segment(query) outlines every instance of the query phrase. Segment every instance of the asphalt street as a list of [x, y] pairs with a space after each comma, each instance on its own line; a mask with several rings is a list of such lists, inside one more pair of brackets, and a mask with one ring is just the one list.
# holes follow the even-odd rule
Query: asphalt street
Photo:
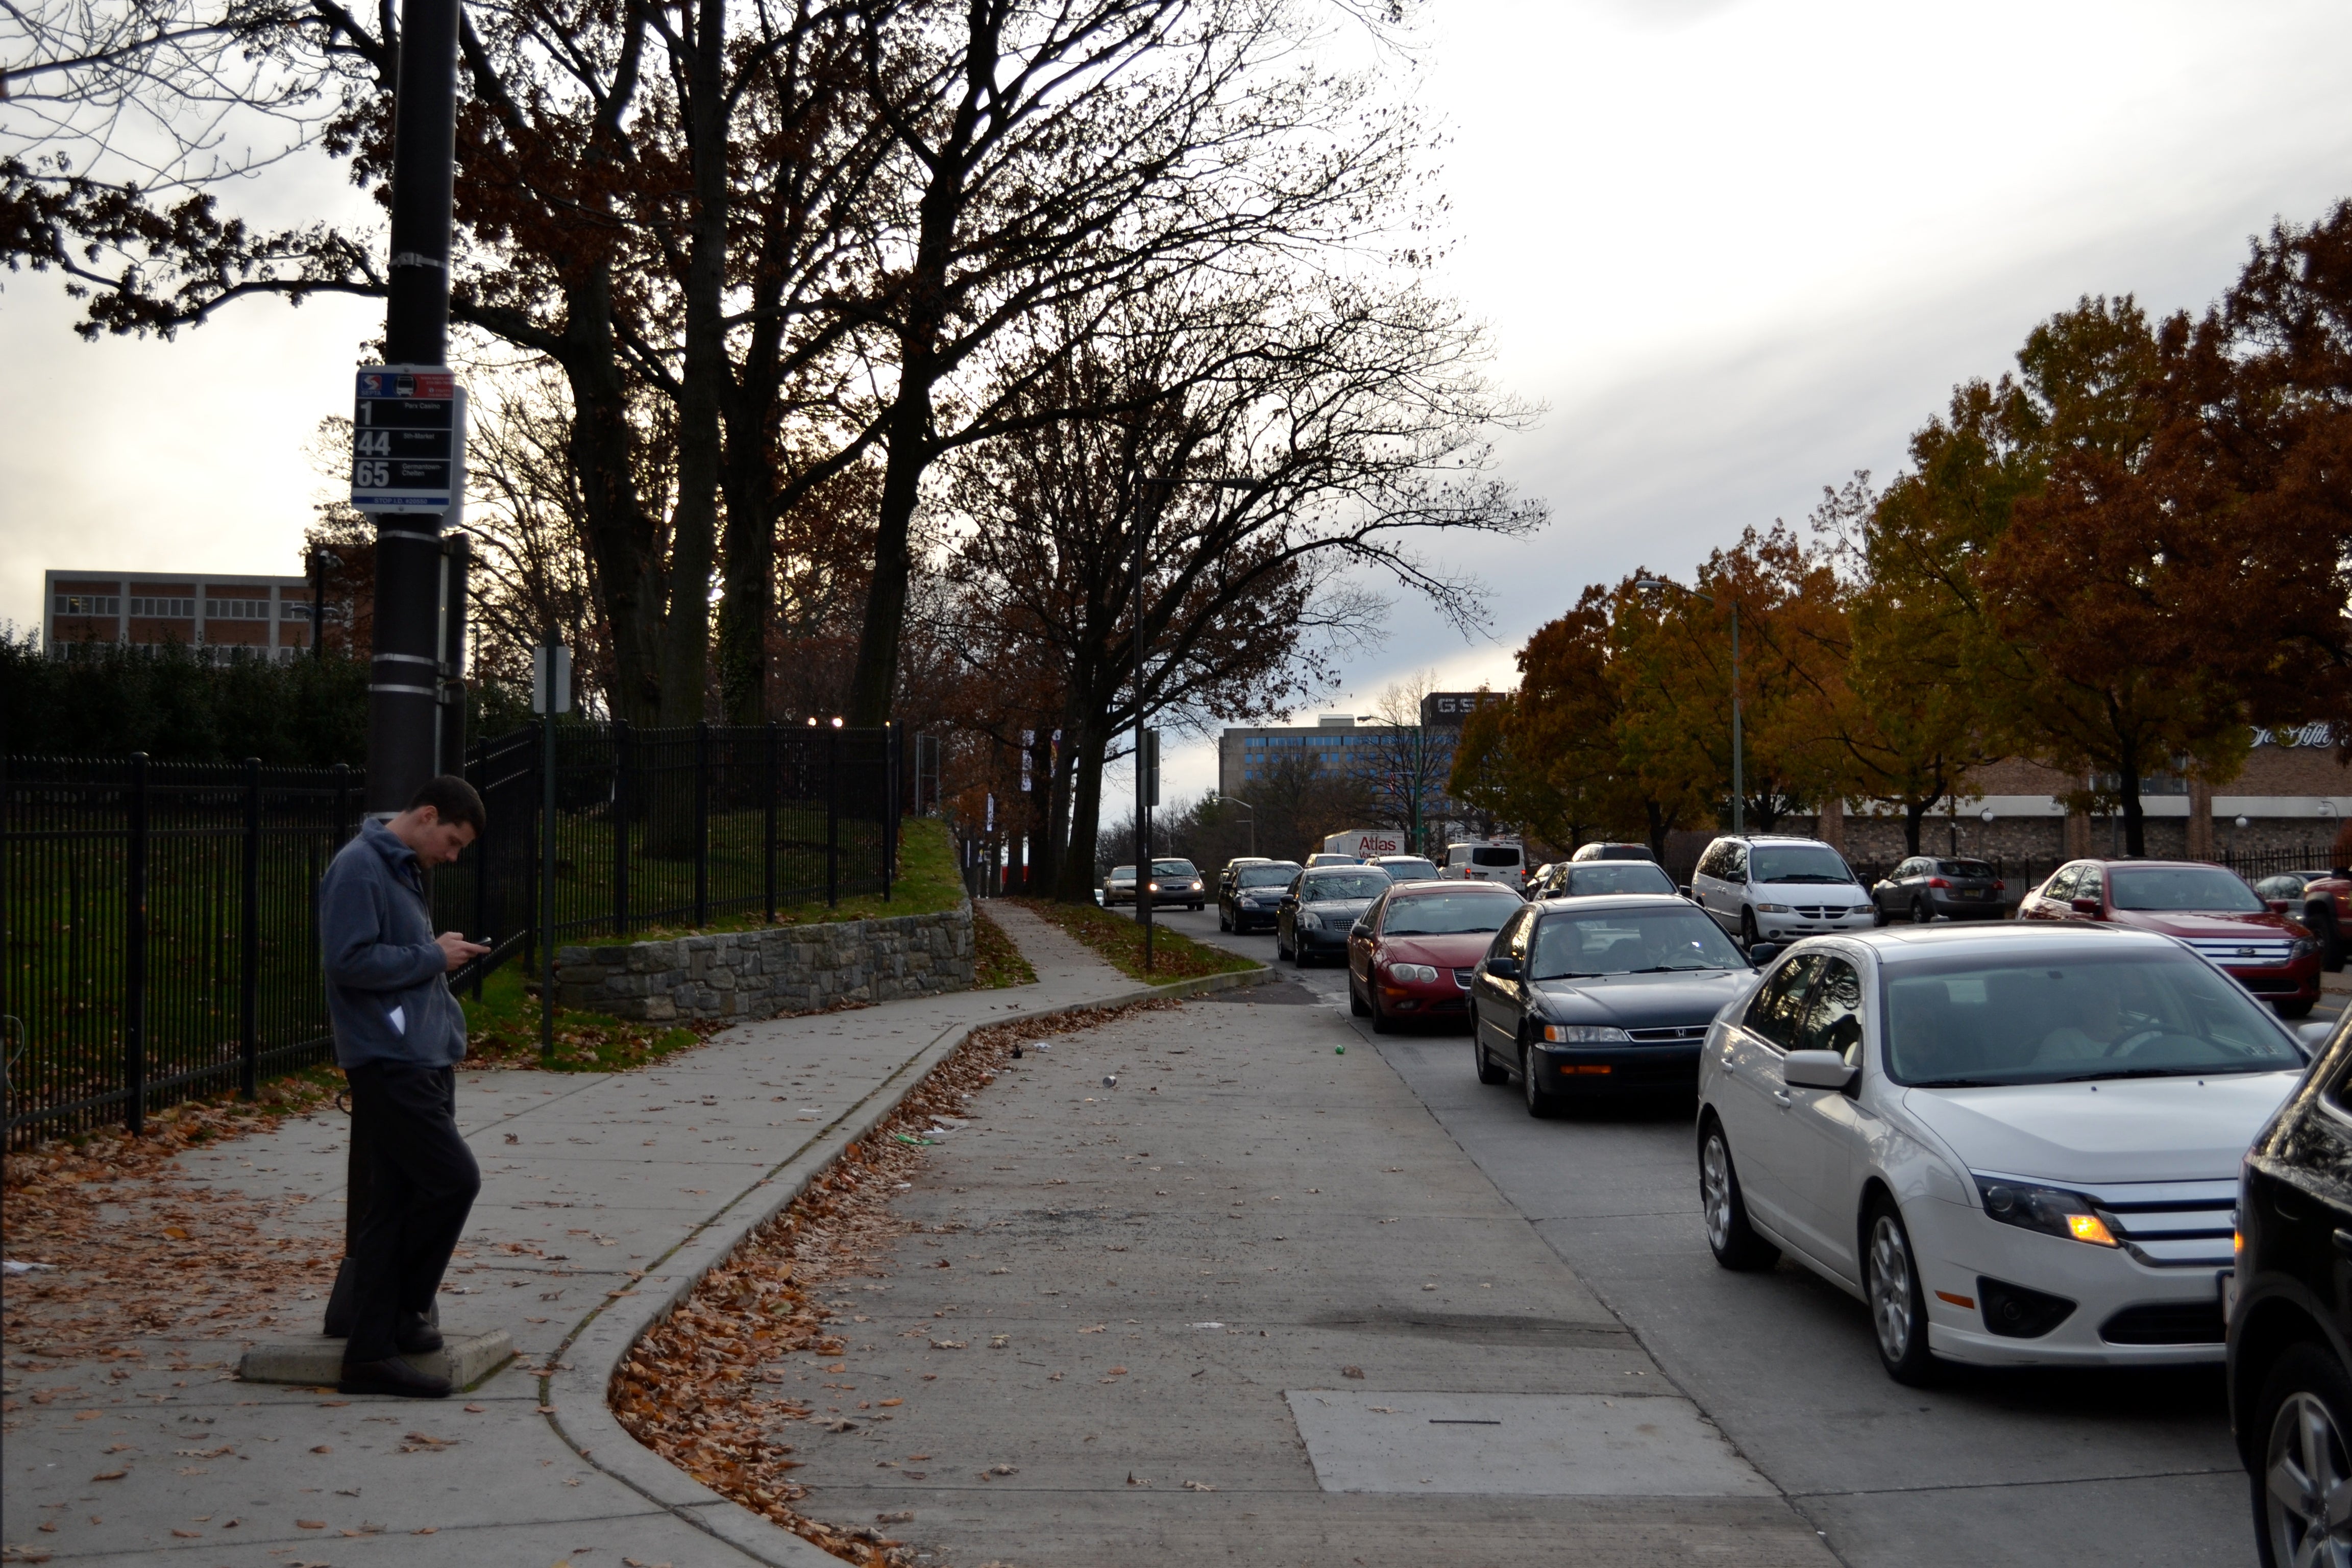
[[[2220, 1369], [2171, 1372], [1958, 1372], [1942, 1387], [1924, 1393], [1895, 1384], [1878, 1365], [1864, 1306], [1790, 1262], [1765, 1275], [1733, 1275], [1712, 1263], [1700, 1226], [1690, 1104], [1585, 1110], [1549, 1123], [1528, 1117], [1516, 1088], [1477, 1084], [1465, 1031], [1372, 1037], [1364, 1021], [1351, 1021], [1532, 1229], [1632, 1332], [1664, 1372], [1819, 1531], [1842, 1561], [1857, 1565], [2246, 1563], [2252, 1549], [2244, 1479], [2230, 1443]], [[1276, 963], [1272, 935], [1221, 936], [1212, 912], [1160, 911], [1168, 926]], [[1320, 1004], [1346, 1016], [1345, 973], [1340, 968], [1284, 966]]]

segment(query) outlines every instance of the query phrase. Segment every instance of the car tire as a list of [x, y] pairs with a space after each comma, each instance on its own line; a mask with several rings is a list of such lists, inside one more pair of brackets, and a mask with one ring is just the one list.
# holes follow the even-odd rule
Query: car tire
[[1276, 957], [1278, 961], [1287, 959], [1292, 955], [1283, 939], [1281, 927], [1277, 920], [1275, 931], [1276, 948]]
[[2345, 966], [2347, 954], [2342, 932], [2331, 910], [2320, 907], [2306, 913], [2304, 922], [2311, 931], [2319, 946], [2322, 967], [2327, 973], [2339, 973]]
[[1908, 1386], [1927, 1386], [1936, 1382], [1940, 1368], [1929, 1350], [1925, 1293], [1916, 1259], [1897, 1207], [1883, 1194], [1874, 1197], [1864, 1219], [1865, 1300], [1883, 1366], [1893, 1380]]
[[1736, 1271], [1759, 1271], [1775, 1266], [1780, 1250], [1756, 1232], [1749, 1223], [1727, 1140], [1719, 1121], [1710, 1113], [1701, 1125], [1700, 1173], [1703, 1222], [1712, 1254], [1720, 1267]]
[[1221, 902], [1219, 910], [1218, 929], [1221, 933], [1232, 933], [1234, 930], [1234, 924]]
[[1395, 1032], [1397, 1026], [1382, 1005], [1376, 987], [1369, 988], [1368, 1002], [1372, 1031], [1377, 1035], [1388, 1035]]
[[1911, 923], [1917, 925], [1932, 924], [1935, 918], [1931, 907], [1924, 898], [1915, 898], [1911, 904], [1909, 917]]
[[1351, 1016], [1358, 1017], [1369, 1016], [1370, 1009], [1365, 1004], [1361, 991], [1357, 986], [1351, 971], [1348, 985], [1349, 1007]]
[[1518, 1055], [1524, 1102], [1528, 1116], [1540, 1120], [1549, 1120], [1559, 1114], [1557, 1097], [1546, 1092], [1540, 1085], [1540, 1073], [1536, 1069], [1535, 1054], [1529, 1047], [1522, 1043]]
[[2294, 1020], [2307, 1016], [2313, 1010], [2315, 1004], [2315, 997], [2288, 1001], [2281, 1001], [2273, 1004], [2282, 1019]]
[[1743, 950], [1752, 949], [1761, 939], [1752, 909], [1742, 908], [1738, 923], [1738, 942]]
[[2328, 1499], [2352, 1479], [2352, 1379], [2328, 1349], [2305, 1342], [2288, 1348], [2272, 1370], [2257, 1400], [2248, 1435], [2259, 1457], [2250, 1478], [2260, 1563], [2270, 1568], [2335, 1558], [2326, 1547], [2339, 1544], [2328, 1517]]
[[1472, 1025], [1474, 1060], [1477, 1079], [1481, 1085], [1494, 1087], [1508, 1084], [1511, 1070], [1496, 1063], [1478, 1033], [1478, 1025], [1474, 1017]]
[[1889, 924], [1889, 919], [1882, 903], [1874, 896], [1872, 905], [1872, 913], [1874, 928], [1883, 928]]

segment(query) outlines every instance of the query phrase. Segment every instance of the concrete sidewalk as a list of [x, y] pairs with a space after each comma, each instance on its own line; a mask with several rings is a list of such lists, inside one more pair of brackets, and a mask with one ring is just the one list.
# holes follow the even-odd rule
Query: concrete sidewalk
[[[86, 1563], [293, 1564], [831, 1564], [835, 1559], [700, 1487], [628, 1437], [606, 1408], [605, 1391], [617, 1358], [715, 1263], [877, 1121], [975, 1026], [1152, 994], [1026, 912], [996, 906], [999, 920], [1039, 972], [1038, 984], [746, 1026], [646, 1071], [609, 1076], [486, 1070], [460, 1075], [459, 1119], [484, 1172], [484, 1187], [445, 1289], [444, 1327], [460, 1332], [506, 1329], [521, 1356], [467, 1396], [439, 1403], [366, 1399], [233, 1380], [244, 1342], [148, 1341], [148, 1365], [11, 1359], [0, 1513], [1, 1560]], [[310, 1223], [340, 1226], [346, 1120], [327, 1115], [183, 1157], [189, 1179], [254, 1194], [311, 1194]], [[1251, 973], [1167, 991], [1216, 988], [1261, 977]]]

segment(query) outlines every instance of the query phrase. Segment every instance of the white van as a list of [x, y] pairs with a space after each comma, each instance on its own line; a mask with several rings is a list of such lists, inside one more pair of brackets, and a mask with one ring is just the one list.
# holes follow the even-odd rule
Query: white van
[[1458, 842], [1448, 846], [1439, 875], [1449, 879], [1474, 879], [1502, 883], [1516, 890], [1522, 890], [1528, 872], [1522, 846], [1514, 842], [1495, 840]]

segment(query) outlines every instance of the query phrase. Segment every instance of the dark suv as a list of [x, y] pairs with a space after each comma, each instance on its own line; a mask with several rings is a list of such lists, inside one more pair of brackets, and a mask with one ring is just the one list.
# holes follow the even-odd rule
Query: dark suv
[[2260, 1134], [2242, 1162], [2236, 1222], [2235, 1267], [2221, 1282], [2228, 1308], [2228, 1379], [2233, 1432], [2248, 1473], [2261, 1562], [2271, 1568], [2313, 1562], [2338, 1562], [2352, 1527], [2344, 1518], [2343, 1500], [2352, 1489], [2352, 1296], [2347, 1290], [2347, 1261], [2352, 1259], [2352, 1028], [2341, 1022], [2302, 1026], [2307, 1043], [2324, 1037], [2310, 1071]]

